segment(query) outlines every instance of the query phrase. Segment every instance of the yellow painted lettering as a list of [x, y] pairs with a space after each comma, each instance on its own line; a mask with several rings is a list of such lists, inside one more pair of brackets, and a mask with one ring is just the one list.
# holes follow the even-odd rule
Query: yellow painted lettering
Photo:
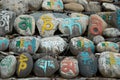
[[116, 61], [113, 54], [111, 52], [110, 55], [110, 64], [112, 65], [116, 64]]
[[24, 39], [20, 39], [20, 48], [23, 48], [24, 46]]

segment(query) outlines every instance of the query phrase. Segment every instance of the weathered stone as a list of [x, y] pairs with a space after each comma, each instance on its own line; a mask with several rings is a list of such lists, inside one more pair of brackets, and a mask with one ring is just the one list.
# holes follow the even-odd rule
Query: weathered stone
[[53, 13], [53, 15], [57, 18], [69, 18], [69, 16], [64, 13]]
[[29, 10], [33, 11], [38, 10], [41, 8], [42, 4], [42, 1], [44, 0], [28, 0], [28, 4]]
[[85, 6], [85, 11], [98, 12], [102, 11], [101, 10], [101, 6], [99, 2], [91, 1]]
[[2, 0], [2, 7], [3, 9], [12, 11], [16, 12], [17, 15], [22, 14], [28, 11], [28, 4], [27, 0]]
[[97, 44], [101, 42], [104, 42], [105, 40], [103, 36], [99, 35], [97, 37], [96, 35], [93, 39], [93, 41], [96, 45]]
[[51, 52], [49, 53], [59, 54], [63, 52], [66, 48], [67, 47], [67, 43], [64, 41], [66, 40], [64, 40], [60, 37], [55, 36], [53, 37], [42, 38], [40, 41], [40, 50], [39, 48], [40, 52], [44, 53], [48, 53]]
[[42, 7], [44, 10], [49, 10], [58, 11], [62, 11], [64, 7], [62, 0], [43, 0]]
[[52, 15], [54, 14], [52, 14], [48, 13], [50, 14], [45, 14], [41, 16], [39, 20], [37, 22], [37, 27], [39, 31], [39, 33], [42, 37], [46, 37], [53, 36], [55, 31], [57, 30], [58, 22], [54, 16]]
[[26, 77], [31, 73], [33, 66], [33, 60], [31, 55], [27, 53], [23, 53], [19, 55], [19, 57], [17, 65], [16, 73], [18, 77], [22, 77], [22, 78]]
[[80, 17], [75, 17], [62, 19], [60, 22], [59, 29], [61, 33], [70, 35], [72, 37], [79, 36], [83, 34], [86, 30], [88, 23], [88, 21], [89, 17], [87, 16], [82, 16]]
[[[70, 14], [70, 17], [74, 18], [75, 17], [90, 17], [81, 13], [76, 13], [74, 12]], [[86, 21], [86, 23], [87, 23], [87, 22]]]
[[99, 0], [102, 2], [113, 2], [113, 0]]
[[35, 31], [35, 21], [33, 17], [29, 15], [22, 15], [18, 16], [15, 20], [14, 25], [14, 27], [19, 34], [24, 35], [33, 35]]
[[99, 15], [104, 21], [108, 23], [108, 25], [109, 25], [113, 26], [113, 22], [111, 21], [112, 19], [112, 14], [115, 12], [100, 12], [96, 14]]
[[109, 52], [105, 52], [101, 53], [99, 60], [99, 70], [101, 74], [105, 77], [111, 77], [120, 78], [120, 71], [119, 73], [120, 67], [119, 68], [120, 62], [120, 54], [119, 53]]
[[69, 45], [70, 45], [70, 51], [71, 51], [73, 55], [78, 55], [79, 52], [88, 51], [89, 52], [93, 52], [94, 54], [95, 48], [95, 47], [92, 41], [89, 40], [85, 38], [81, 37], [74, 37], [76, 38], [72, 38]]
[[77, 57], [79, 66], [80, 74], [86, 77], [91, 77], [97, 73], [97, 60], [94, 55], [93, 53], [86, 52], [83, 52], [79, 53]]
[[63, 3], [77, 3], [79, 1], [77, 0], [63, 0]]
[[103, 6], [105, 10], [111, 11], [115, 11], [119, 9], [120, 9], [120, 7], [117, 6], [111, 3], [103, 3], [102, 6]]
[[79, 73], [78, 61], [74, 58], [72, 57], [67, 57], [63, 59], [60, 63], [60, 73], [63, 78], [72, 78], [76, 77]]
[[81, 5], [85, 5], [83, 6], [86, 7], [84, 6], [89, 3], [88, 2], [87, 0], [78, 0], [78, 3], [83, 4]]
[[57, 60], [49, 56], [45, 56], [45, 57], [39, 59], [35, 62], [34, 67], [34, 72], [36, 76], [44, 77], [48, 77], [53, 75], [59, 68], [59, 64], [58, 64]]
[[14, 20], [15, 20], [15, 16], [16, 16], [14, 12], [10, 11], [1, 11], [0, 14], [0, 35], [4, 36], [5, 35], [12, 32], [13, 28]]
[[9, 44], [9, 40], [7, 38], [1, 37], [0, 38], [0, 51], [4, 51], [8, 48]]
[[0, 62], [0, 70], [1, 74], [0, 72], [2, 78], [8, 78], [12, 76], [15, 72], [17, 60], [16, 60], [15, 56], [11, 55], [7, 56]]
[[119, 45], [117, 43], [111, 42], [105, 41], [107, 42], [102, 42], [97, 45], [97, 51], [100, 52], [108, 51], [115, 52], [119, 52]]
[[[65, 6], [65, 10], [75, 11], [77, 12], [81, 12], [85, 9], [84, 8], [81, 4], [77, 3], [68, 3], [63, 6]], [[72, 5], [72, 6], [71, 7], [71, 5]]]
[[91, 39], [93, 39], [93, 37], [98, 35], [102, 35], [102, 34], [104, 30], [107, 26], [107, 23], [99, 16], [95, 14], [94, 14], [90, 16], [90, 20], [88, 32], [88, 37]]
[[114, 23], [112, 24], [120, 30], [120, 9], [117, 10], [117, 11], [112, 14], [112, 21], [110, 21]]
[[27, 37], [20, 37], [14, 38], [11, 42], [9, 46], [9, 50], [15, 52], [22, 53], [23, 52], [34, 53], [38, 50], [39, 44], [39, 39], [35, 37], [25, 36]]
[[120, 31], [116, 28], [107, 28], [103, 31], [103, 35], [107, 37], [111, 37], [109, 38], [113, 37], [117, 37], [120, 36]]

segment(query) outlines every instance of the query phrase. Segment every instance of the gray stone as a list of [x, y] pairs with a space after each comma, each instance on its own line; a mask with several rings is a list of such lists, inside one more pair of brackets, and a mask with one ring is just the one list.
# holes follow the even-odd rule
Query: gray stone
[[4, 78], [8, 78], [12, 76], [15, 72], [17, 60], [16, 60], [15, 56], [11, 55], [7, 56], [0, 62], [0, 67], [1, 77]]
[[120, 9], [120, 7], [117, 6], [111, 3], [103, 3], [102, 6], [103, 6], [105, 10], [111, 11], [115, 11], [119, 9]]
[[19, 59], [18, 60], [16, 72], [17, 76], [22, 78], [26, 77], [31, 73], [33, 66], [33, 61], [32, 56], [28, 53], [23, 53], [19, 55]]
[[62, 0], [64, 4], [65, 3], [77, 3], [79, 1], [77, 0]]
[[96, 45], [97, 44], [101, 42], [104, 42], [105, 40], [103, 36], [99, 35], [97, 37], [96, 35], [93, 39], [93, 41]]
[[115, 0], [99, 0], [102, 2], [113, 2]]
[[16, 16], [14, 12], [10, 11], [1, 11], [0, 14], [0, 35], [4, 36], [5, 35], [12, 32], [13, 28], [14, 21], [15, 17]]
[[94, 54], [93, 53], [85, 52], [87, 51], [79, 53], [77, 57], [79, 66], [80, 74], [86, 77], [91, 77], [97, 73], [97, 59], [96, 59]]
[[43, 57], [37, 60], [34, 65], [34, 73], [36, 76], [43, 77], [48, 77], [53, 76], [55, 72], [59, 69], [59, 65], [56, 59], [49, 56], [44, 56], [46, 57]]
[[102, 53], [101, 54], [99, 60], [99, 70], [101, 74], [105, 77], [111, 77], [116, 78], [120, 78], [120, 70], [119, 72], [120, 68], [119, 66], [120, 60], [120, 54], [119, 53], [109, 52], [104, 52]]
[[102, 35], [103, 32], [106, 27], [107, 29], [107, 23], [99, 16], [95, 14], [94, 14], [90, 16], [90, 19], [88, 31], [88, 37], [91, 39], [93, 39], [93, 37], [98, 35]]
[[116, 28], [107, 28], [103, 31], [103, 35], [106, 37], [112, 38], [113, 37], [119, 37], [120, 35], [120, 31]]
[[78, 55], [79, 52], [88, 51], [89, 52], [93, 52], [94, 54], [95, 48], [94, 44], [91, 40], [81, 37], [75, 37], [73, 38], [72, 38], [69, 45], [70, 45], [70, 51], [71, 51], [73, 55]]
[[49, 13], [47, 14], [42, 15], [38, 21], [37, 22], [37, 26], [40, 36], [45, 37], [53, 36], [56, 30], [57, 30], [58, 22], [54, 16], [55, 15]]
[[10, 42], [9, 39], [2, 37], [0, 37], [0, 51], [6, 51], [4, 50], [8, 49], [9, 43]]
[[25, 13], [28, 11], [28, 1], [26, 0], [2, 0], [2, 7], [3, 9], [12, 11], [16, 12], [17, 15]]
[[20, 15], [15, 19], [14, 26], [14, 27], [19, 34], [24, 35], [33, 35], [35, 31], [35, 21], [33, 17], [29, 15]]
[[72, 57], [67, 57], [63, 59], [60, 63], [60, 73], [63, 78], [72, 78], [76, 77], [79, 73], [78, 61], [74, 58]]
[[70, 35], [72, 37], [79, 36], [83, 34], [84, 34], [84, 33], [86, 30], [88, 23], [88, 21], [89, 17], [87, 16], [82, 16], [78, 17], [74, 17], [70, 18], [61, 19], [59, 27], [59, 29], [61, 33]]
[[15, 52], [22, 53], [23, 52], [27, 52], [32, 54], [36, 52], [38, 50], [39, 44], [39, 39], [35, 37], [26, 36], [24, 37], [17, 37], [12, 40], [9, 46], [9, 50]]
[[[65, 10], [78, 12], [82, 12], [84, 10], [84, 6], [83, 8], [82, 4], [76, 3], [66, 3], [68, 4], [64, 4]], [[72, 6], [71, 7], [71, 5], [72, 5]]]
[[63, 11], [64, 6], [62, 0], [55, 0], [57, 1], [51, 0], [43, 0], [42, 7], [43, 10], [48, 10], [59, 11]]
[[61, 53], [66, 49], [67, 45], [66, 41], [60, 37], [56, 36], [52, 36], [54, 37], [50, 37], [42, 38], [40, 41], [40, 47], [39, 51], [43, 53], [48, 53], [51, 52], [49, 53], [60, 54]]
[[102, 42], [100, 43], [95, 47], [97, 47], [97, 51], [100, 52], [108, 51], [115, 52], [119, 52], [119, 45], [117, 43], [105, 41], [106, 42]]

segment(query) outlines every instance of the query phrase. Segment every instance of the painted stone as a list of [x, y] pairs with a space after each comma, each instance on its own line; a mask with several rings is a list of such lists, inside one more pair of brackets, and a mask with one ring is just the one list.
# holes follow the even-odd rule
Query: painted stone
[[66, 18], [62, 20], [61, 21], [59, 27], [59, 29], [61, 33], [70, 35], [72, 37], [79, 36], [83, 34], [86, 30], [88, 23], [88, 21], [89, 17], [87, 16], [80, 16], [82, 17], [78, 17]]
[[116, 28], [107, 28], [103, 31], [103, 35], [106, 37], [111, 37], [109, 38], [116, 37], [120, 36], [120, 31]]
[[107, 26], [107, 23], [99, 16], [95, 14], [94, 14], [90, 16], [90, 19], [88, 31], [88, 37], [91, 39], [93, 39], [93, 37], [98, 35], [102, 35], [102, 34], [104, 30]]
[[17, 37], [12, 40], [9, 46], [9, 50], [15, 52], [22, 53], [23, 52], [27, 52], [32, 54], [36, 52], [38, 50], [39, 44], [39, 39], [35, 37], [25, 36], [27, 37]]
[[53, 36], [55, 31], [57, 30], [58, 21], [56, 19], [53, 15], [54, 14], [47, 13], [49, 14], [46, 14], [42, 15], [38, 21], [37, 22], [37, 27], [39, 31], [40, 36], [45, 37]]
[[0, 62], [0, 73], [2, 78], [8, 78], [12, 76], [15, 72], [17, 60], [16, 60], [15, 56], [11, 55], [7, 56]]
[[64, 4], [65, 3], [77, 3], [79, 1], [77, 0], [62, 0]]
[[90, 40], [83, 37], [75, 37], [73, 38], [72, 38], [69, 45], [70, 45], [70, 51], [71, 51], [73, 55], [78, 55], [79, 52], [88, 51], [89, 52], [93, 52], [94, 54], [95, 48], [94, 43]]
[[[66, 3], [68, 4], [64, 4], [65, 10], [78, 12], [82, 12], [84, 10], [84, 6], [83, 8], [82, 4], [76, 3]], [[71, 7], [71, 5], [72, 5], [72, 6]]]
[[15, 19], [14, 26], [14, 27], [19, 34], [24, 35], [33, 35], [35, 31], [35, 21], [33, 17], [29, 15], [20, 15]]
[[96, 45], [97, 44], [101, 42], [104, 42], [105, 40], [103, 36], [99, 35], [97, 37], [96, 35], [93, 39], [93, 41]]
[[42, 5], [42, 1], [44, 0], [28, 0], [28, 4], [29, 10], [34, 11], [36, 11], [40, 9]]
[[5, 10], [13, 11], [18, 15], [25, 13], [28, 11], [28, 4], [27, 0], [2, 0], [2, 8]]
[[120, 78], [120, 70], [119, 72], [120, 68], [119, 65], [120, 67], [120, 54], [119, 53], [109, 52], [104, 52], [102, 53], [101, 54], [99, 60], [99, 70], [101, 74], [105, 77], [109, 77]]
[[43, 77], [48, 77], [53, 76], [54, 73], [59, 69], [59, 65], [57, 60], [56, 59], [49, 56], [45, 56], [45, 57], [39, 59], [35, 62], [34, 67], [34, 73], [36, 76]]
[[117, 6], [111, 3], [103, 3], [102, 6], [103, 6], [105, 10], [111, 11], [115, 11], [119, 9], [120, 9], [120, 7]]
[[[74, 12], [70, 14], [70, 17], [74, 18], [75, 17], [88, 17], [88, 18], [90, 17], [86, 15], [81, 13]], [[88, 23], [87, 22], [87, 24], [88, 24]]]
[[86, 52], [83, 52], [79, 53], [77, 57], [79, 66], [80, 74], [86, 77], [91, 77], [97, 73], [97, 60], [94, 55], [93, 53]]
[[60, 37], [56, 36], [52, 36], [54, 37], [50, 37], [42, 38], [40, 41], [40, 50], [39, 48], [40, 52], [44, 53], [48, 53], [51, 52], [49, 53], [60, 54], [61, 53], [66, 49], [67, 45], [66, 41]]
[[49, 10], [58, 11], [62, 11], [64, 7], [62, 0], [43, 0], [42, 7], [43, 10]]
[[9, 39], [2, 37], [0, 37], [0, 51], [4, 51], [8, 48], [9, 44], [10, 40], [9, 42]]
[[112, 21], [110, 21], [114, 23], [112, 24], [120, 30], [120, 9], [117, 10], [117, 11], [112, 14]]
[[74, 58], [72, 57], [67, 57], [63, 59], [60, 63], [60, 73], [63, 78], [72, 78], [76, 77], [79, 73], [78, 61]]
[[7, 34], [12, 32], [13, 28], [13, 26], [16, 14], [14, 12], [10, 11], [1, 11], [0, 14], [0, 35], [3, 36]]
[[63, 13], [53, 13], [53, 15], [57, 18], [69, 18], [69, 16], [67, 14]]
[[111, 42], [105, 41], [107, 42], [102, 42], [97, 45], [97, 51], [100, 52], [108, 51], [115, 52], [119, 52], [119, 45], [117, 43]]
[[111, 21], [112, 19], [112, 14], [115, 12], [100, 12], [96, 14], [99, 15], [108, 25], [112, 25], [113, 27], [113, 22]]
[[17, 62], [17, 67], [16, 71], [17, 77], [21, 77], [22, 78], [26, 77], [31, 73], [33, 66], [33, 61], [32, 56], [28, 53], [23, 53], [19, 55], [18, 64]]

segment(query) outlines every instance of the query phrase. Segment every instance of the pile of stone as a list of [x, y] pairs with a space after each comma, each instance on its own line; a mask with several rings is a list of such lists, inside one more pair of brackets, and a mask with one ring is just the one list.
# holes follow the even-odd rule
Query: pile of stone
[[119, 20], [120, 15], [120, 11], [118, 1], [110, 0], [101, 0], [97, 1], [91, 0], [1, 0], [0, 3], [1, 7], [0, 16], [0, 78], [8, 78], [12, 77], [23, 78], [34, 76], [41, 77], [56, 77], [60, 76], [64, 78], [70, 79], [82, 76], [87, 77], [92, 77], [99, 76], [96, 74], [100, 73], [103, 77], [120, 78], [120, 53], [120, 38], [119, 40], [120, 34], [120, 18]]

